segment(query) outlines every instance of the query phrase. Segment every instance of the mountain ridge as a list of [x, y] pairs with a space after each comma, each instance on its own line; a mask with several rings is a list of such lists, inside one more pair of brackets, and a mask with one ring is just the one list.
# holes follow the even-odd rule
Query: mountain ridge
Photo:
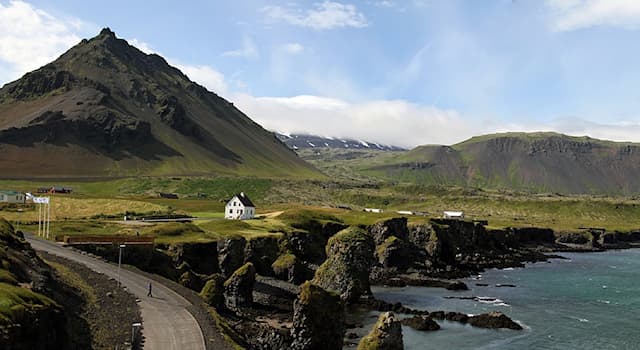
[[636, 180], [640, 175], [640, 144], [629, 142], [619, 142], [572, 136], [555, 133], [503, 133], [477, 136], [451, 146], [435, 145], [419, 146], [399, 156], [387, 159], [383, 163], [365, 167], [364, 172], [397, 181], [413, 182], [425, 184], [454, 185], [547, 192], [599, 194], [634, 194], [640, 192], [640, 183]]
[[146, 54], [119, 38], [109, 28], [105, 28], [93, 39], [84, 39], [54, 61], [2, 87], [0, 92], [0, 166], [7, 170], [2, 176], [120, 176], [143, 175], [207, 175], [216, 174], [291, 177], [321, 177], [317, 170], [299, 158], [271, 133], [265, 130], [226, 100], [195, 83], [157, 54]]
[[350, 149], [381, 150], [379, 151], [401, 151], [406, 149], [401, 147], [363, 140], [358, 140], [351, 138], [326, 137], [310, 134], [298, 134], [294, 133], [290, 134], [285, 134], [276, 132], [277, 137], [290, 148], [296, 150], [306, 148], [327, 148]]

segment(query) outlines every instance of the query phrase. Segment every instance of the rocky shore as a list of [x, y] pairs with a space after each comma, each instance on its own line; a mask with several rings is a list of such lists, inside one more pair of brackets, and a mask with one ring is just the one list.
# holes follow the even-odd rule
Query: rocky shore
[[[468, 289], [466, 284], [458, 280], [491, 268], [523, 267], [525, 263], [549, 260], [555, 251], [595, 251], [605, 249], [630, 247], [640, 240], [640, 234], [606, 233], [596, 229], [588, 229], [576, 234], [565, 234], [542, 228], [525, 228], [487, 229], [486, 222], [476, 221], [433, 219], [422, 225], [409, 225], [406, 218], [401, 217], [382, 221], [370, 226], [348, 226], [332, 220], [310, 221], [297, 227], [298, 231], [283, 233], [282, 237], [239, 238], [207, 243], [185, 243], [157, 246], [152, 250], [129, 251], [128, 263], [164, 276], [200, 293], [201, 297], [222, 316], [231, 337], [241, 346], [253, 349], [340, 349], [347, 344], [356, 344], [358, 337], [350, 330], [359, 327], [358, 322], [345, 321], [345, 307], [356, 307], [388, 314], [382, 324], [397, 322], [424, 331], [438, 330], [437, 319], [458, 322], [477, 327], [520, 330], [521, 326], [502, 313], [492, 312], [475, 316], [445, 311], [412, 310], [399, 303], [389, 303], [375, 299], [371, 292], [371, 285], [437, 287], [455, 291]], [[116, 251], [103, 247], [87, 248], [101, 255], [114, 258]], [[385, 333], [373, 330], [360, 349], [373, 349], [372, 336]]]

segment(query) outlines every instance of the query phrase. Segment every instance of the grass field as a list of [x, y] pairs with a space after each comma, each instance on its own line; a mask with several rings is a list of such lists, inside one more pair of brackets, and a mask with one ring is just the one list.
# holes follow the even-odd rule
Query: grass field
[[[546, 227], [559, 231], [573, 232], [585, 227], [597, 227], [609, 230], [629, 231], [640, 229], [640, 199], [586, 196], [565, 196], [550, 194], [535, 195], [517, 192], [485, 191], [479, 189], [456, 187], [426, 186], [368, 181], [334, 180], [328, 181], [255, 179], [193, 178], [157, 178], [123, 179], [95, 182], [64, 182], [60, 184], [74, 188], [73, 195], [53, 195], [52, 200], [52, 235], [89, 234], [153, 234], [159, 242], [198, 241], [209, 241], [231, 236], [258, 237], [268, 235], [276, 235], [296, 229], [306, 219], [338, 221], [348, 225], [370, 225], [382, 219], [401, 216], [395, 211], [404, 210], [424, 212], [427, 216], [408, 216], [411, 223], [424, 223], [431, 217], [440, 217], [443, 210], [462, 210], [468, 218], [488, 220], [491, 227], [525, 226]], [[240, 222], [223, 220], [224, 199], [239, 191], [246, 191], [257, 205], [259, 219]], [[126, 213], [150, 214], [169, 212], [181, 213], [203, 218], [190, 224], [147, 224], [143, 226], [127, 225], [117, 222]], [[0, 215], [24, 228], [36, 230], [35, 225], [24, 226], [37, 220], [37, 212], [31, 207], [19, 212], [15, 210], [0, 210]], [[39, 181], [0, 181], [0, 188], [23, 190], [32, 190], [44, 184]], [[180, 199], [159, 199], [156, 192], [179, 193]], [[384, 213], [366, 213], [361, 210], [366, 207], [382, 208]], [[338, 205], [349, 205], [353, 210], [336, 209]]]

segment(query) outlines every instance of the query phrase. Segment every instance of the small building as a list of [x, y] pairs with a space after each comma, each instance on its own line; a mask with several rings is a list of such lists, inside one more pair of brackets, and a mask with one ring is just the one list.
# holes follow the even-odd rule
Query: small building
[[227, 203], [225, 207], [225, 219], [240, 220], [246, 220], [251, 219], [255, 217], [255, 206], [249, 198], [243, 191], [241, 193], [234, 195]]
[[161, 193], [163, 192], [159, 193], [159, 198], [168, 199], [177, 199], [179, 198], [177, 194], [173, 193]]
[[26, 203], [26, 197], [24, 193], [15, 191], [0, 191], [0, 203], [18, 203], [22, 204]]
[[414, 212], [405, 210], [400, 210], [395, 212], [399, 213], [397, 214], [404, 215], [415, 215]]
[[59, 186], [52, 186], [50, 187], [41, 187], [37, 189], [37, 193], [52, 193], [65, 194], [69, 194], [73, 192], [73, 189], [69, 187]]
[[362, 210], [366, 212], [377, 213], [383, 213], [384, 210], [383, 209], [375, 208], [365, 208]]
[[443, 218], [448, 219], [464, 219], [464, 213], [461, 211], [444, 211], [443, 214]]

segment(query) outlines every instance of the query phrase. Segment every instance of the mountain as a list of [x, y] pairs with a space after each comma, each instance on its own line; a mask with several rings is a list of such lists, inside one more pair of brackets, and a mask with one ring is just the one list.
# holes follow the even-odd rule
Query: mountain
[[0, 89], [0, 166], [3, 177], [70, 176], [187, 175], [219, 174], [288, 177], [318, 177], [320, 172], [301, 159], [271, 133], [261, 127], [227, 101], [197, 84], [156, 54], [147, 55], [116, 36], [106, 27], [94, 38], [82, 41], [53, 62], [25, 75]]
[[399, 147], [364, 141], [345, 138], [341, 138], [323, 137], [314, 135], [302, 134], [292, 134], [288, 135], [276, 133], [277, 137], [290, 148], [295, 150], [307, 148], [327, 148], [350, 149], [378, 150], [383, 151], [400, 151], [405, 149]]
[[545, 192], [597, 194], [637, 194], [640, 190], [640, 144], [599, 140], [587, 137], [575, 137], [554, 133], [504, 133], [475, 137], [452, 146], [429, 145], [417, 147], [397, 157], [388, 158], [381, 164], [373, 164], [365, 168], [366, 173], [400, 181], [413, 182], [425, 184], [444, 184]]

